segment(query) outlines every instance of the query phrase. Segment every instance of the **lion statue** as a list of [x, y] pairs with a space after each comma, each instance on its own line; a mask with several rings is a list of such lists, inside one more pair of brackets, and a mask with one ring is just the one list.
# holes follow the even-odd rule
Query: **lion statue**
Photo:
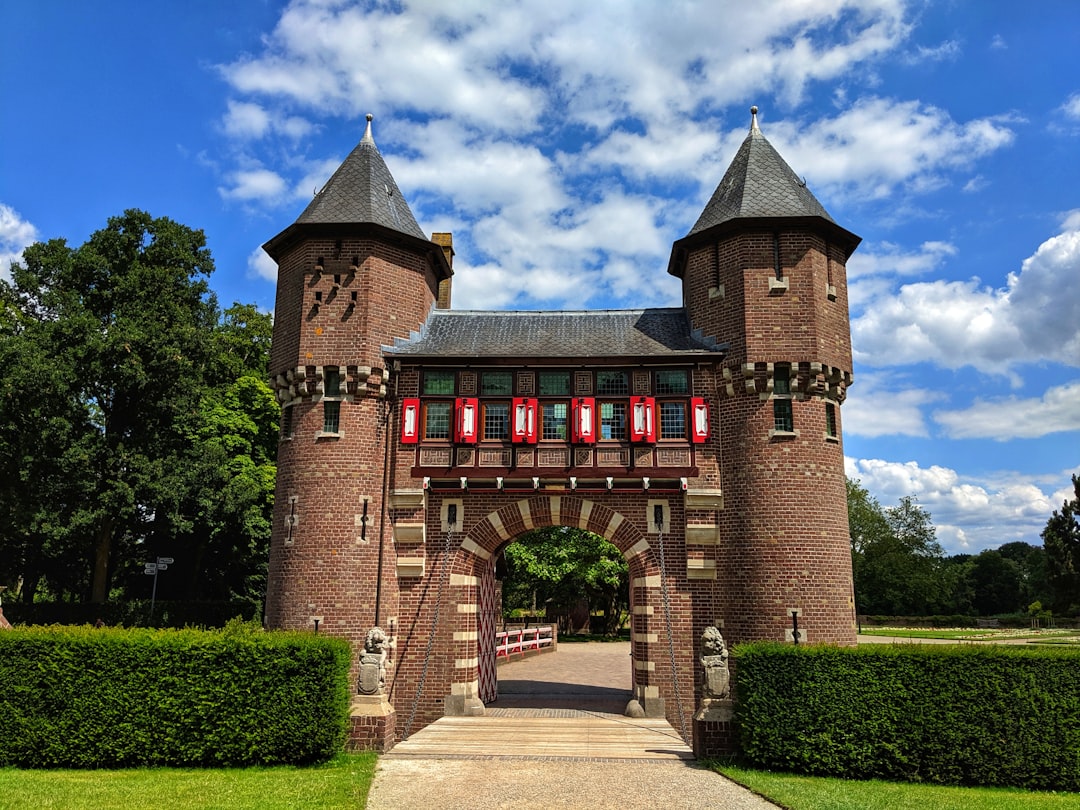
[[386, 648], [388, 640], [386, 633], [380, 627], [374, 627], [367, 633], [364, 644], [364, 650], [360, 656], [360, 674], [358, 688], [360, 694], [371, 695], [380, 694], [384, 691], [386, 678], [386, 665], [387, 653]]
[[729, 653], [719, 628], [712, 626], [708, 626], [701, 637], [700, 652], [700, 660], [705, 669], [704, 690], [704, 698], [726, 698], [730, 696], [730, 674], [728, 666]]

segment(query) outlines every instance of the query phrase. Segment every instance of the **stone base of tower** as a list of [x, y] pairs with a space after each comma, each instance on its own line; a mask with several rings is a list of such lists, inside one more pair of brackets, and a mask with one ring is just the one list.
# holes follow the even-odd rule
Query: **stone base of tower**
[[396, 721], [396, 711], [384, 695], [358, 695], [353, 698], [351, 707], [346, 739], [346, 748], [350, 751], [372, 751], [385, 752], [391, 749], [395, 743]]
[[733, 754], [737, 752], [736, 729], [734, 719], [734, 702], [729, 699], [706, 699], [694, 717], [693, 726], [693, 750], [696, 758], [709, 758]]
[[485, 704], [480, 700], [478, 683], [474, 681], [466, 683], [456, 683], [451, 685], [451, 694], [446, 696], [444, 700], [444, 712], [446, 716], [485, 716]]

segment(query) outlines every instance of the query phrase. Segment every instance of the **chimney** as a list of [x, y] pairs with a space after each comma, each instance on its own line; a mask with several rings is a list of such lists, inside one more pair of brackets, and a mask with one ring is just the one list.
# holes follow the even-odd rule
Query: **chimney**
[[[441, 247], [452, 272], [454, 254], [452, 233], [432, 233], [432, 241]], [[451, 303], [451, 283], [452, 279], [449, 277], [439, 282], [438, 294], [436, 308], [441, 309], [450, 309]]]

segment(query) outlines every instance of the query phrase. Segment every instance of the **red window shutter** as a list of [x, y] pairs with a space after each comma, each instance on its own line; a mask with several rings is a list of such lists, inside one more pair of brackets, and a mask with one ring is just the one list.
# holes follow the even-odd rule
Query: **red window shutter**
[[512, 418], [511, 431], [512, 441], [516, 443], [525, 443], [532, 444], [537, 442], [537, 423], [538, 401], [534, 398], [515, 398], [512, 402]]
[[476, 444], [478, 435], [478, 400], [474, 398], [457, 398], [455, 402], [455, 442], [463, 444]]
[[691, 406], [690, 432], [692, 443], [702, 443], [709, 439], [711, 433], [708, 403], [701, 397], [693, 397], [690, 402]]
[[596, 443], [596, 406], [595, 399], [591, 397], [572, 398], [572, 409], [573, 421], [571, 434], [573, 442], [587, 444]]
[[642, 442], [655, 443], [656, 439], [655, 414], [655, 399], [651, 397], [635, 396], [630, 398], [630, 437], [632, 442]]
[[402, 403], [401, 428], [401, 442], [405, 444], [416, 444], [419, 440], [420, 414], [420, 400], [416, 398], [403, 398]]

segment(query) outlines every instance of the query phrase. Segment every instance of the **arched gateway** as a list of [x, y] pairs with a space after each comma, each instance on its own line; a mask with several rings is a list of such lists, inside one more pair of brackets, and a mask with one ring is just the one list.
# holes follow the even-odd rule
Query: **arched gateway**
[[368, 666], [384, 666], [385, 686], [368, 672], [353, 717], [353, 744], [383, 748], [444, 714], [482, 714], [492, 672], [493, 628], [487, 620], [496, 559], [506, 545], [533, 527], [572, 526], [599, 534], [619, 548], [630, 563], [634, 695], [648, 714], [667, 717], [701, 755], [718, 753], [731, 743], [725, 714], [707, 702], [698, 646], [706, 627], [719, 627], [728, 642], [790, 638], [795, 615], [803, 641], [851, 644], [855, 641], [840, 411], [852, 374], [845, 263], [860, 240], [835, 222], [761, 134], [756, 122], [689, 235], [675, 243], [667, 271], [683, 280], [682, 308], [571, 312], [451, 311], [452, 247], [450, 234], [424, 236], [372, 139], [370, 120], [363, 139], [294, 224], [263, 246], [280, 266], [271, 365], [283, 412], [266, 612], [268, 626], [325, 631], [351, 639], [359, 653], [372, 627], [382, 627], [387, 639], [369, 646]]

